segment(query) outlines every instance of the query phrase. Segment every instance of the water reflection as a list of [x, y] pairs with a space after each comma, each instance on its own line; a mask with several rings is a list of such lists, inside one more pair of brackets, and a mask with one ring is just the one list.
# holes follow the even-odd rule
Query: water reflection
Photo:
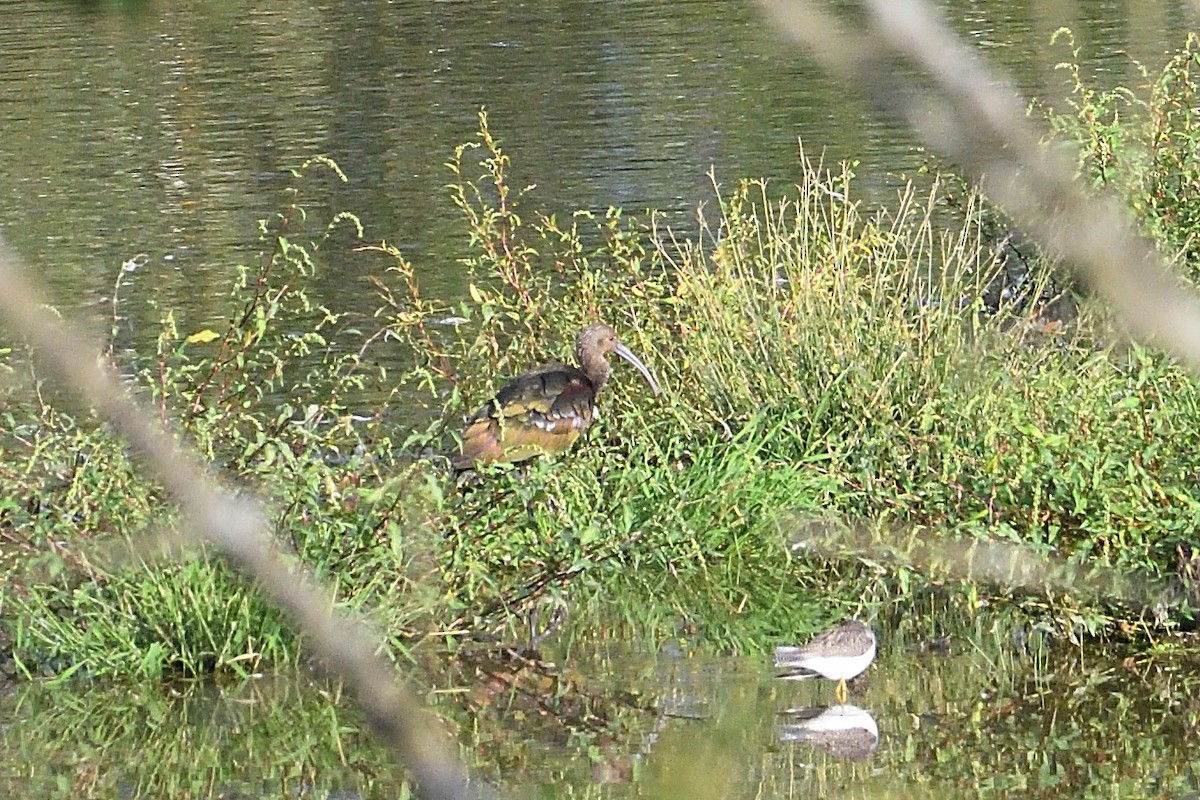
[[106, 686], [81, 684], [65, 687], [25, 686], [0, 699], [0, 714], [7, 722], [0, 733], [0, 796], [33, 798], [58, 797], [66, 786], [74, 797], [259, 797], [308, 794], [355, 797], [381, 790], [399, 792], [404, 773], [388, 764], [385, 752], [374, 743], [357, 714], [341, 709], [339, 688], [300, 676], [290, 678], [276, 677], [233, 684], [192, 683], [159, 687]]
[[843, 704], [828, 707], [818, 706], [782, 711], [789, 721], [776, 725], [776, 732], [780, 741], [802, 743], [823, 751], [839, 759], [862, 760], [875, 751], [879, 742], [879, 732], [876, 721], [870, 712], [853, 705]]
[[[1119, 796], [1178, 796], [1195, 790], [1193, 760], [1200, 678], [1194, 656], [1178, 652], [1129, 655], [1092, 642], [1079, 646], [1030, 639], [1017, 647], [1003, 615], [952, 617], [940, 612], [881, 626], [880, 655], [852, 704], [822, 704], [827, 683], [776, 681], [762, 657], [716, 657], [687, 646], [667, 656], [591, 629], [553, 643], [559, 650], [542, 658], [500, 653], [463, 658], [418, 648], [414, 680], [462, 743], [475, 772], [510, 796], [759, 798], [817, 796], [916, 796], [993, 797], [998, 791], [1049, 792], [1061, 797], [1113, 796], [1112, 786], [1128, 787]], [[228, 684], [133, 687], [75, 684], [64, 687], [15, 686], [0, 695], [0, 796], [30, 798], [71, 797], [293, 796], [402, 797], [404, 775], [370, 737], [360, 714], [332, 684], [301, 675]], [[966, 644], [949, 653], [922, 647], [934, 629]]]

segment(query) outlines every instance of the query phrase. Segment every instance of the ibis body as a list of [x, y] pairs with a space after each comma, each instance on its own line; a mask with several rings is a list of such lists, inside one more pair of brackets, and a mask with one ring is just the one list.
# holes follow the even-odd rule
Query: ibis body
[[477, 411], [468, 421], [463, 434], [462, 453], [454, 459], [455, 466], [462, 470], [483, 463], [518, 463], [543, 454], [563, 452], [570, 449], [594, 419], [596, 398], [608, 379], [610, 371], [609, 355], [614, 353], [631, 363], [643, 376], [655, 394], [660, 392], [657, 381], [642, 361], [620, 342], [611, 327], [600, 322], [583, 330], [575, 343], [578, 366], [557, 362], [548, 363], [520, 375], [504, 385], [492, 400]]

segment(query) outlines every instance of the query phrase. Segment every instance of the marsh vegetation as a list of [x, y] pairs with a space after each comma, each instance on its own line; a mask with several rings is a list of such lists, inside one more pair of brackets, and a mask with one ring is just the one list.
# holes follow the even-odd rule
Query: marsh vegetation
[[[986, 195], [934, 164], [879, 208], [859, 201], [852, 167], [815, 164], [802, 155], [799, 185], [717, 184], [692, 236], [678, 235], [653, 215], [551, 211], [511, 182], [508, 156], [482, 112], [477, 136], [453, 151], [450, 192], [463, 221], [461, 267], [470, 273], [470, 300], [453, 305], [423, 293], [411, 260], [395, 246], [371, 240], [353, 213], [319, 221], [303, 211], [309, 181], [346, 178], [328, 158], [304, 164], [279, 215], [261, 224], [262, 258], [245, 266], [229, 294], [228, 328], [187, 330], [163, 307], [154, 352], [103, 351], [102, 357], [222, 479], [267, 497], [278, 547], [333, 588], [338, 606], [367, 616], [397, 663], [418, 666], [430, 651], [465, 660], [560, 636], [559, 653], [612, 640], [648, 642], [651, 652], [683, 638], [704, 654], [760, 654], [853, 613], [911, 623], [929, 609], [1078, 646], [1083, 642], [1147, 660], [1165, 638], [1195, 626], [1199, 400], [1193, 375], [1151, 343], [1129, 342], [1118, 320], [1048, 253], [1023, 241]], [[128, 444], [84, 409], [72, 408], [46, 384], [19, 339], [2, 350], [6, 394], [0, 416], [0, 530], [8, 569], [0, 609], [9, 678], [143, 679], [257, 674], [303, 664], [302, 637], [258, 590], [206, 547], [182, 542], [175, 503], [136, 469]], [[1058, 145], [1076, 148], [1081, 179], [1119, 193], [1143, 229], [1191, 282], [1200, 196], [1194, 73], [1199, 45], [1194, 37], [1144, 88], [1096, 93], [1080, 72], [1073, 107], [1032, 111], [1047, 116]], [[466, 481], [450, 466], [463, 416], [490, 399], [504, 377], [568, 352], [579, 329], [602, 318], [645, 360], [665, 389], [659, 398], [619, 369], [601, 401], [602, 415], [571, 453], [515, 468], [488, 466]], [[370, 315], [315, 303], [305, 287], [321, 269], [351, 251], [371, 261], [379, 308]], [[587, 700], [577, 682], [563, 681], [554, 699]], [[597, 726], [579, 725], [598, 762]]]

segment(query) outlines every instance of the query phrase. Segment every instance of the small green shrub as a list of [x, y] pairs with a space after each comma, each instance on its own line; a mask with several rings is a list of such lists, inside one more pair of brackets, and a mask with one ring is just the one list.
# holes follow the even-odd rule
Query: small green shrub
[[1156, 238], [1170, 257], [1179, 254], [1187, 278], [1196, 282], [1200, 243], [1200, 114], [1197, 67], [1200, 62], [1200, 37], [1190, 32], [1180, 51], [1171, 57], [1156, 75], [1141, 67], [1148, 84], [1139, 92], [1120, 86], [1102, 91], [1094, 87], [1078, 66], [1078, 51], [1065, 28], [1055, 34], [1071, 40], [1072, 60], [1059, 65], [1071, 74], [1073, 87], [1066, 114], [1047, 109], [1046, 116], [1059, 137], [1078, 148], [1081, 169], [1095, 184], [1109, 187], [1124, 196], [1148, 234]]

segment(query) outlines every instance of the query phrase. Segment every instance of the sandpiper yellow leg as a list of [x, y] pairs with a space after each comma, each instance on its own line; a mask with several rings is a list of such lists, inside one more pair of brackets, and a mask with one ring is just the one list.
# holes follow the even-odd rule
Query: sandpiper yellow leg
[[848, 699], [847, 681], [844, 679], [839, 680], [835, 690], [835, 697], [840, 704], [845, 704]]

